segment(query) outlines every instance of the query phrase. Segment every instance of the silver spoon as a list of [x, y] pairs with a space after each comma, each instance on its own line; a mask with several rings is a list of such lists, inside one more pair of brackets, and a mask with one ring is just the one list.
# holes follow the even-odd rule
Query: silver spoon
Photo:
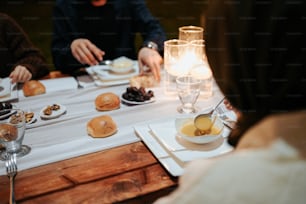
[[209, 133], [214, 124], [216, 120], [216, 116], [214, 117], [212, 121], [211, 120], [211, 116], [213, 116], [214, 111], [217, 109], [220, 104], [224, 101], [225, 97], [223, 97], [218, 103], [210, 112], [197, 115], [194, 119], [194, 124], [195, 126], [201, 134], [205, 134]]
[[112, 64], [112, 60], [103, 60], [99, 62], [99, 65], [111, 65]]

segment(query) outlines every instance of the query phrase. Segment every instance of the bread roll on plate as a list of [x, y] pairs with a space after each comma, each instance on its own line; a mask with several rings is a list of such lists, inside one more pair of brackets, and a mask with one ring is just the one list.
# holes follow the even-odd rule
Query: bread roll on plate
[[103, 116], [99, 116], [92, 119], [87, 123], [87, 133], [91, 136], [95, 138], [101, 138], [110, 136], [117, 132], [117, 126], [116, 124], [111, 117], [112, 116], [106, 115], [101, 115]]
[[120, 108], [120, 97], [115, 94], [111, 92], [105, 92], [107, 93], [103, 93], [97, 96], [95, 100], [95, 106], [97, 110], [101, 111], [105, 111], [114, 110]]
[[23, 90], [24, 96], [28, 97], [29, 96], [33, 96], [42, 94], [46, 93], [46, 89], [44, 85], [39, 81], [35, 80], [32, 80], [25, 82], [23, 86]]

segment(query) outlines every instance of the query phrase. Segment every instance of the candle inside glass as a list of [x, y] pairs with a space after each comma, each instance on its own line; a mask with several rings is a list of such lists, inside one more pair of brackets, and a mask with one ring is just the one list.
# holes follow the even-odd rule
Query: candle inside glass
[[164, 83], [165, 93], [168, 95], [172, 95], [177, 93], [176, 90], [176, 81], [177, 76], [185, 75], [189, 72], [191, 64], [189, 63], [188, 56], [189, 42], [182, 40], [176, 39], [172, 39], [164, 42], [164, 62], [165, 74]]
[[202, 27], [196, 26], [192, 26], [192, 25], [190, 26], [185, 26], [179, 27], [179, 39], [181, 40], [185, 40], [190, 42], [194, 40], [203, 40], [204, 30]]

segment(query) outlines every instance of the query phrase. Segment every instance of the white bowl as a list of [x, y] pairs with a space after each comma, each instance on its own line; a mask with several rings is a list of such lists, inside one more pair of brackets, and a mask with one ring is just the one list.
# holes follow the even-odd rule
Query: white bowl
[[113, 60], [112, 64], [109, 65], [110, 70], [113, 72], [121, 74], [131, 72], [134, 68], [134, 61], [126, 57], [123, 56], [118, 58], [114, 60]]
[[217, 117], [215, 122], [213, 126], [218, 132], [215, 134], [210, 134], [200, 135], [198, 136], [186, 134], [182, 132], [182, 128], [186, 126], [187, 125], [189, 125], [196, 130], [196, 128], [194, 125], [194, 118], [192, 117], [185, 117], [180, 118], [176, 118], [175, 123], [175, 125], [178, 135], [182, 138], [190, 142], [198, 144], [203, 144], [213, 142], [217, 140], [222, 137], [222, 134], [224, 129], [224, 125], [221, 120], [221, 119]]

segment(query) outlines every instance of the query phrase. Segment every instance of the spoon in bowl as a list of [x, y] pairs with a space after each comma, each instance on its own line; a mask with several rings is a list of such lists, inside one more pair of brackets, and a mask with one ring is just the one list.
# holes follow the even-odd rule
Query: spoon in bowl
[[217, 109], [220, 104], [224, 101], [225, 97], [224, 98], [223, 97], [218, 103], [210, 112], [197, 115], [194, 119], [194, 124], [198, 131], [201, 135], [205, 134], [209, 134], [216, 120], [217, 116], [214, 116], [211, 120], [211, 116], [213, 116], [214, 111]]

